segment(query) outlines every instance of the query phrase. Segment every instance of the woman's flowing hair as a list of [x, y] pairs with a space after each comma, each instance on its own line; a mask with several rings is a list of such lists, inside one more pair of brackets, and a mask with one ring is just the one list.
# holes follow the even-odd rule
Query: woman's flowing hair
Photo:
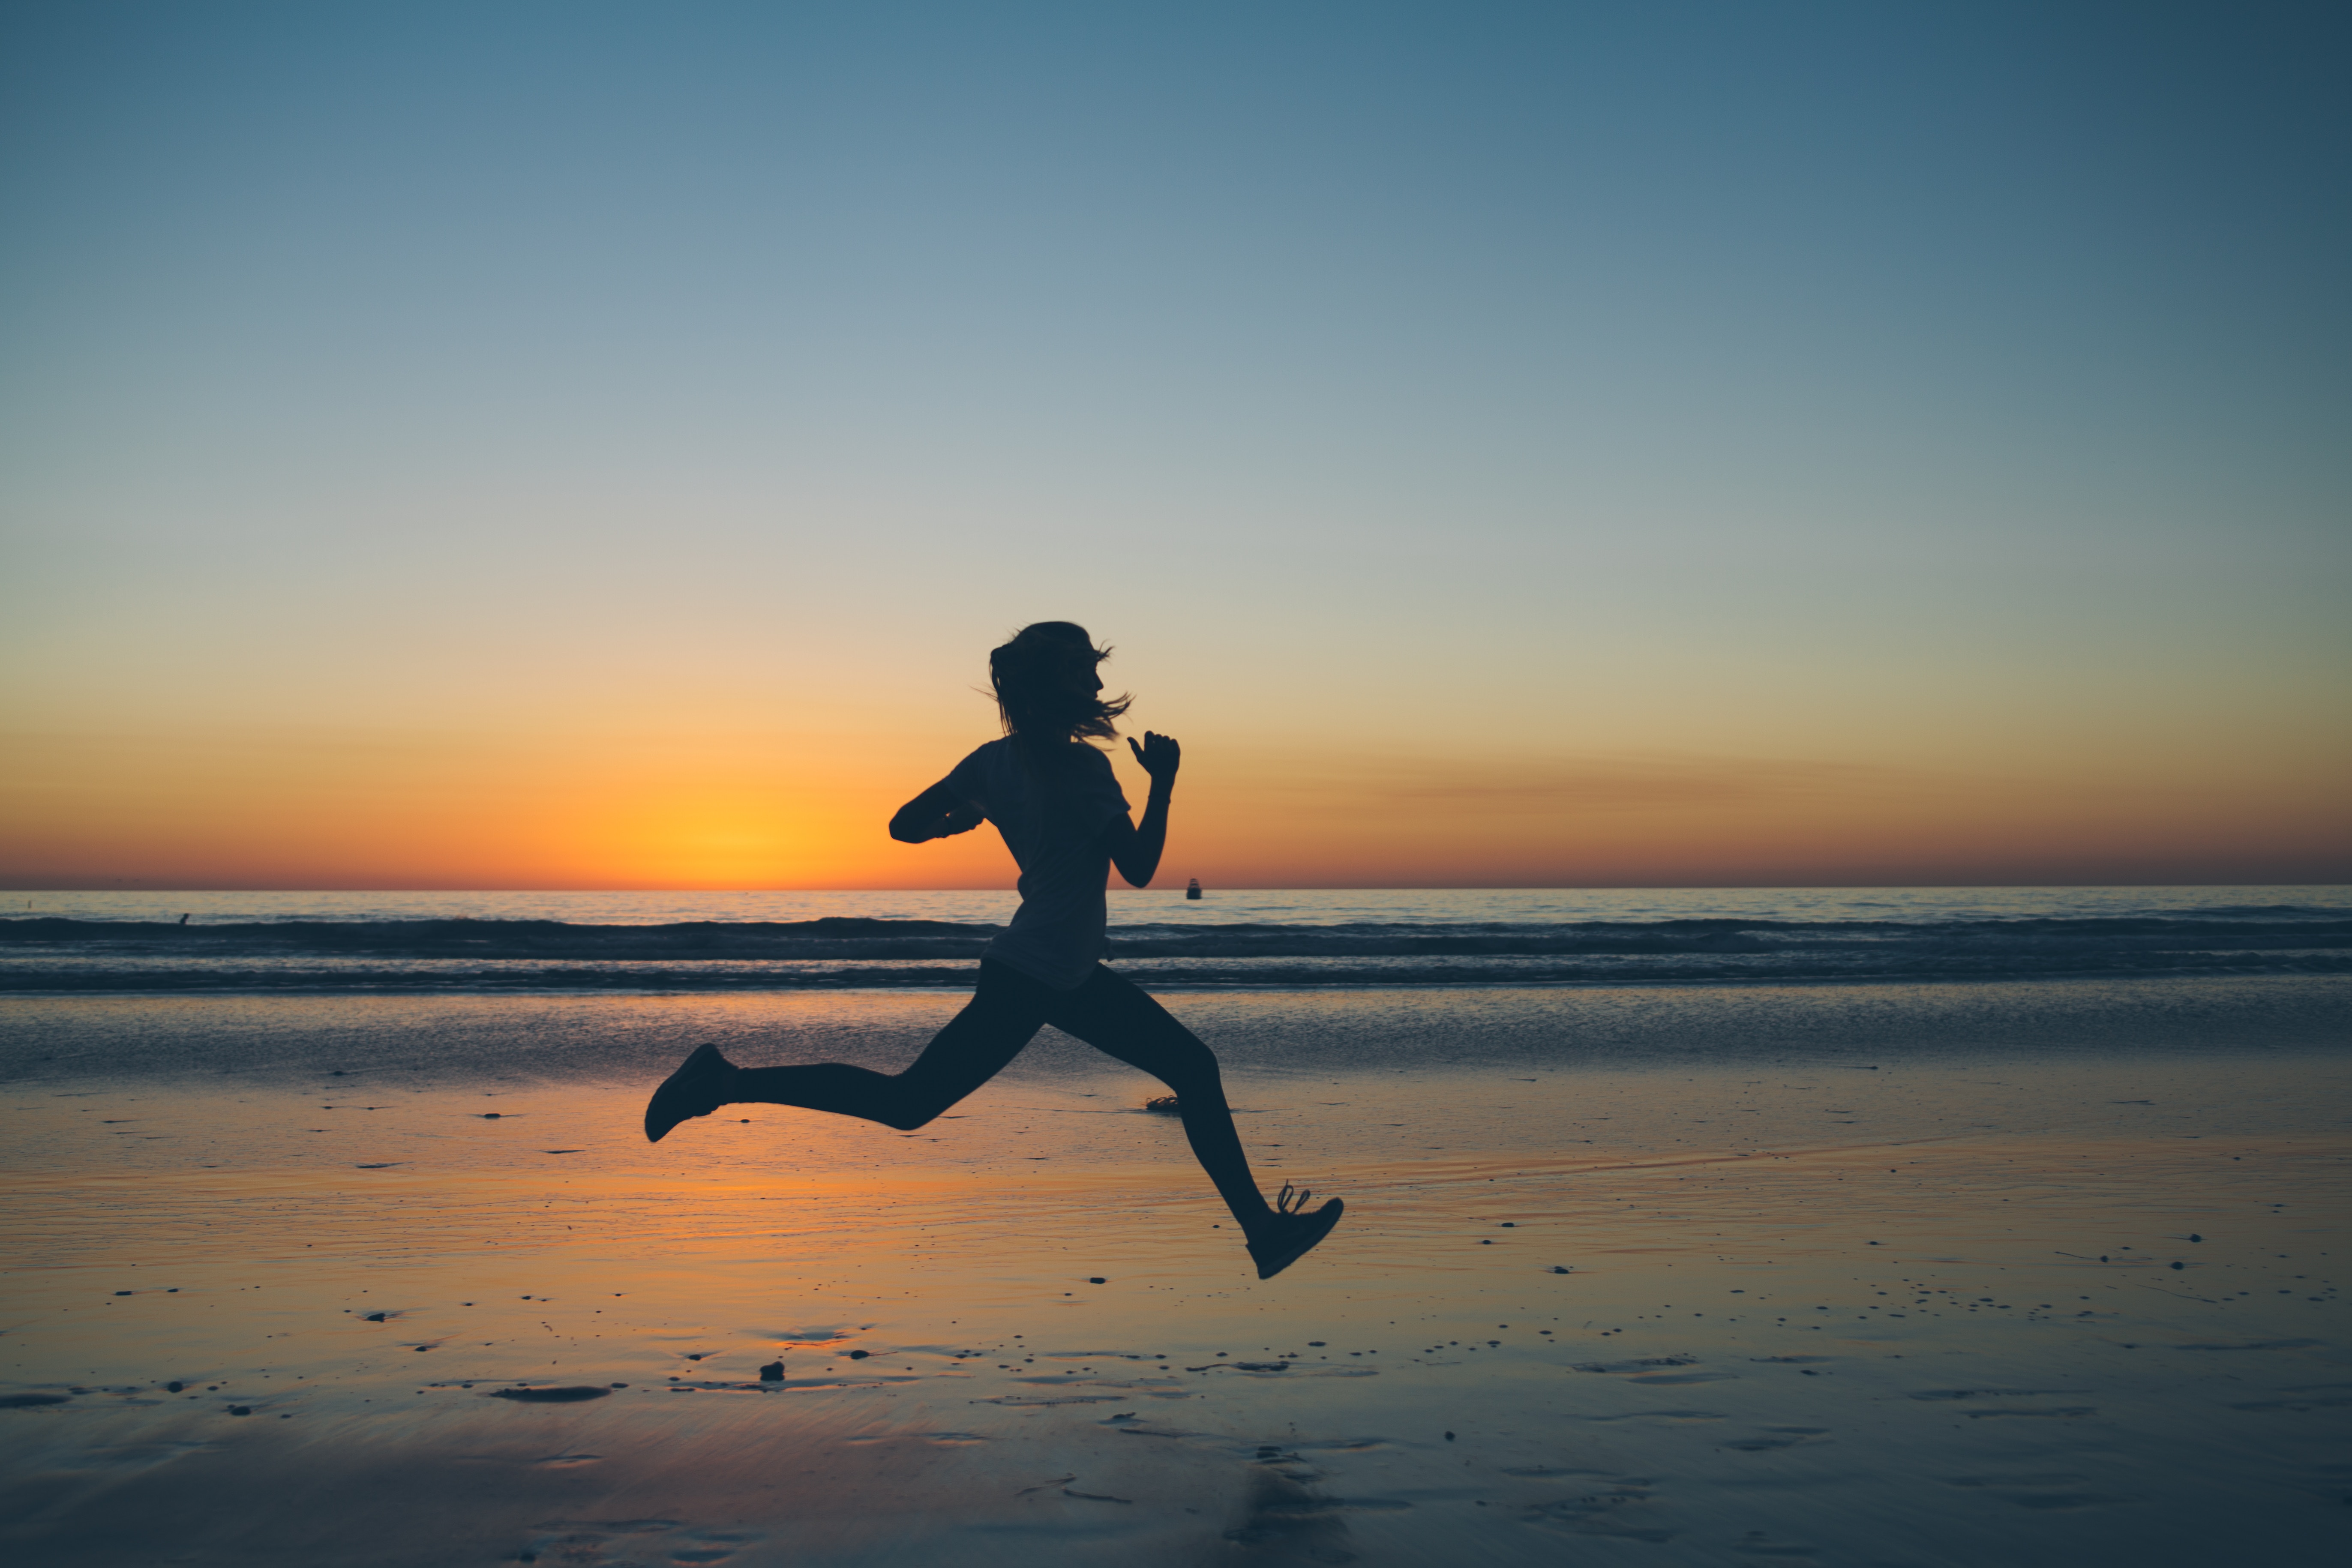
[[1031, 624], [989, 654], [991, 679], [1004, 729], [1024, 755], [1037, 761], [1052, 757], [1071, 742], [1086, 738], [1109, 739], [1118, 733], [1114, 721], [1131, 705], [1131, 695], [1107, 700], [1091, 689], [1094, 669], [1112, 650], [1096, 647], [1085, 627], [1059, 621]]

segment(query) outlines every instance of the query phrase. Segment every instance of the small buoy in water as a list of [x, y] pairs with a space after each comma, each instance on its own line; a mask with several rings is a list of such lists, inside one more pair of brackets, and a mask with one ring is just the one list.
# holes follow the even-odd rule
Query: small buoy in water
[[1185, 896], [1188, 900], [1200, 900], [1202, 897], [1201, 883], [1197, 878], [1193, 878], [1189, 880]]

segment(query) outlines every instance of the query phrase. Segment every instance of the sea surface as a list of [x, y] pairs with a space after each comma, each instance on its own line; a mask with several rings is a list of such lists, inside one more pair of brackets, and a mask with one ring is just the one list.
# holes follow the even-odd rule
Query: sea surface
[[[1535, 987], [2345, 975], [2352, 973], [2352, 887], [2034, 888], [2031, 889], [1213, 890], [1196, 902], [1173, 890], [1118, 891], [1111, 896], [1109, 961], [1148, 985], [1182, 987]], [[1011, 891], [425, 893], [121, 891], [15, 893], [0, 927], [0, 991], [33, 994], [691, 992], [958, 987], [1017, 902]]]

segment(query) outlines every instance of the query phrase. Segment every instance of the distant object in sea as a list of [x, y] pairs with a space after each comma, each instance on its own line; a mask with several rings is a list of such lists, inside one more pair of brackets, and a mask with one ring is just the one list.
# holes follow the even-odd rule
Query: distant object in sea
[[1203, 897], [1201, 883], [1197, 878], [1193, 878], [1189, 880], [1185, 896], [1188, 900], [1199, 900]]

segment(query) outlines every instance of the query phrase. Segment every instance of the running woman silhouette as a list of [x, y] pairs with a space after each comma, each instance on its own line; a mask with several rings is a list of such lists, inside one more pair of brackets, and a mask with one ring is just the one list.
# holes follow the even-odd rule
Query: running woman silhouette
[[1105, 700], [1097, 667], [1106, 657], [1083, 627], [1064, 621], [1032, 624], [990, 654], [991, 677], [1006, 735], [982, 746], [892, 817], [890, 836], [909, 845], [962, 833], [993, 821], [1018, 866], [1021, 903], [1011, 922], [984, 950], [974, 997], [904, 1071], [894, 1075], [836, 1063], [740, 1068], [706, 1043], [654, 1091], [644, 1116], [647, 1139], [657, 1142], [679, 1123], [730, 1103], [772, 1103], [855, 1116], [906, 1131], [925, 1125], [997, 1075], [1046, 1023], [1154, 1076], [1173, 1090], [1192, 1150], [1237, 1221], [1261, 1279], [1274, 1277], [1321, 1241], [1343, 1215], [1341, 1199], [1307, 1211], [1308, 1192], [1285, 1186], [1273, 1205], [1262, 1197], [1234, 1126], [1214, 1054], [1150, 996], [1104, 965], [1108, 867], [1139, 889], [1150, 882], [1161, 857], [1181, 750], [1174, 739], [1150, 732], [1129, 746], [1151, 782], [1141, 825], [1133, 824], [1106, 754], [1087, 742], [1113, 737], [1131, 698]]

